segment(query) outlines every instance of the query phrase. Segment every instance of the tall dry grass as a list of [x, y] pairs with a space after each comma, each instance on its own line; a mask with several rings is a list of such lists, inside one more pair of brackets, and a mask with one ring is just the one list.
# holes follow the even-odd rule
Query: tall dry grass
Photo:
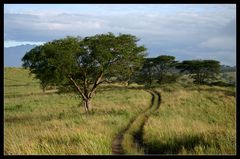
[[164, 86], [160, 89], [162, 98], [160, 109], [150, 117], [144, 128], [144, 142], [149, 154], [150, 153], [165, 154], [236, 154], [236, 107], [235, 88], [200, 86], [191, 86], [184, 88], [178, 85], [169, 86]]
[[5, 68], [4, 71], [4, 154], [111, 154], [111, 147], [112, 141], [119, 131], [124, 128], [133, 117], [150, 105], [151, 96], [146, 92], [142, 90], [127, 89], [113, 86], [106, 88], [102, 88], [96, 95], [92, 102], [94, 110], [94, 114], [90, 115], [86, 115], [83, 108], [78, 106], [80, 101], [78, 96], [74, 94], [59, 94], [49, 91], [45, 94], [42, 93], [37, 80], [34, 80], [32, 76], [28, 76], [28, 71], [22, 69], [12, 68]]

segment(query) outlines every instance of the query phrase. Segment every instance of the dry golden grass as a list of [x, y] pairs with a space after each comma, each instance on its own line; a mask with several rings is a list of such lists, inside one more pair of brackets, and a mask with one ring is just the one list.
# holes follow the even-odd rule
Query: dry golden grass
[[165, 91], [170, 89], [164, 88], [160, 89], [162, 98], [161, 106], [157, 113], [150, 117], [144, 128], [144, 141], [148, 149], [149, 153], [172, 154], [236, 154], [236, 106], [234, 89], [230, 88], [205, 86], [184, 88], [179, 86], [169, 91]]
[[91, 115], [86, 115], [83, 108], [79, 106], [80, 98], [73, 94], [63, 94], [49, 93], [43, 94], [37, 82], [28, 76], [27, 70], [13, 68], [11, 69], [7, 68], [4, 73], [4, 78], [6, 78], [4, 85], [5, 92], [4, 93], [4, 154], [111, 154], [111, 147], [112, 141], [119, 131], [125, 127], [132, 118], [147, 107], [149, 106], [151, 96], [146, 92], [142, 90], [138, 90], [113, 87], [108, 88], [103, 91], [99, 91], [93, 99], [92, 103], [95, 113]]

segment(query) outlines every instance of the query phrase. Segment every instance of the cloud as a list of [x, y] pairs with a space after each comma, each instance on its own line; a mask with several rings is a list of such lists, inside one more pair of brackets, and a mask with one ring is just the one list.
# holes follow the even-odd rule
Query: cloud
[[144, 45], [148, 48], [150, 56], [156, 56], [160, 55], [162, 50], [169, 54], [176, 55], [180, 58], [198, 57], [195, 53], [199, 53], [203, 57], [207, 57], [203, 52], [207, 52], [212, 55], [218, 57], [217, 52], [227, 53], [235, 58], [236, 34], [236, 7], [232, 5], [152, 5], [130, 5], [82, 5], [82, 8], [73, 7], [67, 9], [62, 7], [49, 9], [49, 7], [29, 10], [23, 10], [20, 11], [15, 8], [15, 12], [11, 9], [11, 5], [8, 5], [7, 10], [4, 14], [4, 41], [12, 40], [17, 41], [31, 41], [35, 42], [42, 41], [48, 41], [64, 37], [68, 35], [79, 36], [83, 37], [103, 33], [112, 32], [116, 34], [121, 33], [132, 34], [141, 39], [139, 43]]
[[232, 37], [226, 37], [222, 36], [224, 37], [216, 37], [209, 39], [208, 40], [201, 43], [200, 42], [200, 47], [212, 49], [217, 50], [235, 50], [236, 46], [236, 39]]
[[[109, 14], [101, 15], [90, 13], [92, 14], [81, 14], [59, 13], [53, 14], [52, 12], [46, 16], [46, 13], [42, 12], [43, 13], [31, 14], [23, 14], [5, 13], [4, 17], [5, 21], [4, 26], [7, 40], [15, 40], [25, 38], [30, 38], [24, 40], [36, 40], [38, 37], [43, 39], [47, 37], [42, 37], [37, 33], [41, 32], [42, 36], [47, 35], [50, 37], [49, 39], [55, 35], [62, 35], [66, 33], [71, 34], [89, 34], [89, 32], [102, 32], [107, 31], [118, 32], [123, 31], [136, 33], [141, 36], [142, 35], [154, 35], [165, 36], [170, 38], [175, 37], [187, 37], [193, 36], [197, 34], [202, 35], [205, 33], [212, 34], [216, 30], [220, 28], [222, 24], [226, 23], [228, 16], [223, 14], [224, 20], [220, 15], [207, 13], [203, 15], [199, 13], [187, 13], [181, 12], [177, 14], [169, 13], [130, 13], [132, 14], [125, 13], [121, 13], [113, 15]], [[31, 33], [32, 37], [25, 36], [21, 36], [17, 34], [14, 34], [15, 37], [7, 37], [15, 30], [25, 30], [25, 32]], [[97, 29], [96, 31], [92, 29]], [[88, 33], [85, 32], [89, 31]]]
[[35, 45], [41, 45], [45, 43], [43, 42], [39, 42], [25, 41], [4, 41], [4, 48], [12, 47], [22, 45], [28, 45], [26, 44]]

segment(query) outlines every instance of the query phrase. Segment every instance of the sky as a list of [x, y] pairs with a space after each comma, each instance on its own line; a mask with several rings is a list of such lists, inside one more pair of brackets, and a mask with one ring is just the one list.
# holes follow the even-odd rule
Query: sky
[[156, 57], [162, 55], [168, 55], [175, 56], [177, 61], [197, 59], [214, 59], [219, 61], [223, 64], [232, 66], [236, 65], [236, 4], [4, 4], [4, 47], [15, 46], [25, 44], [35, 44], [39, 45], [43, 43], [68, 36], [77, 36], [84, 37], [111, 32], [118, 36], [119, 33], [126, 34], [131, 34], [140, 39], [138, 45], [143, 45], [147, 48], [149, 57]]

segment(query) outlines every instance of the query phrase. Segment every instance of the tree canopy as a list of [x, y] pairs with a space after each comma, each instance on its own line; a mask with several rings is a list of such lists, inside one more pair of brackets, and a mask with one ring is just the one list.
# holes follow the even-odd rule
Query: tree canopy
[[117, 36], [111, 33], [106, 34], [100, 34], [93, 36], [83, 38], [77, 37], [69, 37], [49, 42], [41, 46], [38, 46], [26, 53], [22, 59], [24, 68], [29, 68], [31, 73], [36, 74], [36, 76], [43, 84], [47, 84], [61, 86], [68, 84], [75, 88], [82, 98], [84, 102], [84, 106], [87, 113], [90, 109], [90, 100], [94, 95], [98, 86], [104, 82], [111, 82], [114, 78], [122, 76], [129, 75], [129, 72], [134, 71], [140, 68], [146, 54], [146, 48], [143, 46], [137, 46], [138, 39], [135, 36], [127, 34], [120, 34]]
[[175, 62], [175, 57], [173, 56], [166, 55], [162, 55], [157, 57], [154, 59], [154, 66], [156, 73], [156, 77], [158, 81], [158, 83], [170, 82], [170, 78], [173, 76], [176, 77], [173, 74], [173, 70], [178, 62], [176, 60]]
[[215, 60], [188, 60], [184, 61], [176, 67], [182, 70], [180, 71], [183, 72], [188, 72], [194, 80], [195, 83], [200, 84], [206, 83], [208, 80], [212, 80], [216, 79], [216, 75], [219, 73], [220, 69], [220, 62]]
[[159, 84], [172, 82], [172, 81], [176, 80], [177, 76], [174, 73], [174, 69], [176, 65], [179, 62], [175, 61], [175, 56], [164, 55], [159, 56], [154, 58], [146, 58], [144, 62], [144, 64], [142, 68], [138, 73], [135, 78], [136, 78], [135, 80], [139, 83], [147, 83], [147, 85], [151, 86], [154, 81], [157, 81]]

